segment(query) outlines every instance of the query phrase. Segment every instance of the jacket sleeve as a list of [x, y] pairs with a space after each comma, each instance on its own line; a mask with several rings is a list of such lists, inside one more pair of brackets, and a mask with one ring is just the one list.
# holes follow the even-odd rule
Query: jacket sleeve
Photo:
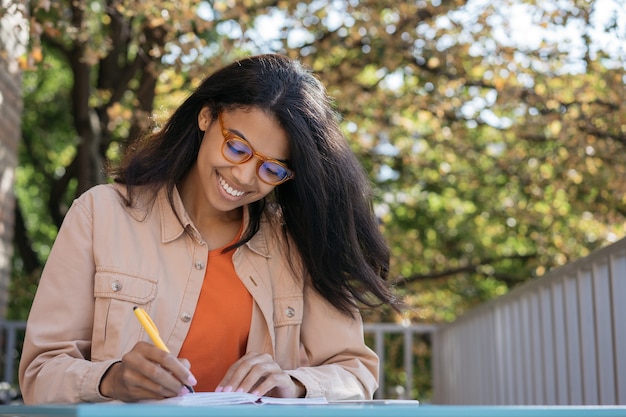
[[359, 313], [355, 312], [353, 318], [339, 311], [310, 287], [305, 292], [304, 314], [301, 332], [301, 339], [308, 365], [287, 372], [304, 385], [307, 391], [306, 397], [325, 397], [329, 400], [371, 399], [378, 386], [379, 358], [364, 342], [362, 319]]
[[99, 392], [99, 383], [103, 375], [114, 361], [91, 362], [90, 357], [94, 310], [93, 286], [95, 269], [94, 262], [92, 216], [86, 205], [77, 199], [68, 211], [43, 271], [29, 316], [19, 370], [20, 387], [26, 404], [46, 403], [65, 403], [107, 401]]

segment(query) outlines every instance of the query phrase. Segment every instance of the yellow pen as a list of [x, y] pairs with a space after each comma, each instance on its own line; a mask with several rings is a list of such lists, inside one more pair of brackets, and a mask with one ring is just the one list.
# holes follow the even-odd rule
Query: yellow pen
[[[155, 345], [157, 347], [166, 352], [170, 352], [166, 345], [164, 343], [159, 334], [158, 330], [156, 326], [150, 317], [145, 310], [137, 306], [134, 306], [133, 309], [135, 315], [150, 338]], [[183, 385], [188, 389], [190, 393], [194, 392], [193, 388], [189, 385], [185, 384]]]

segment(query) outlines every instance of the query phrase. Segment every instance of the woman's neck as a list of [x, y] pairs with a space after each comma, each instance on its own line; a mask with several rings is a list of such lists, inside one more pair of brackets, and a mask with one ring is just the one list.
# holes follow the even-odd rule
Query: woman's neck
[[179, 191], [183, 204], [188, 215], [196, 228], [200, 233], [203, 239], [208, 245], [210, 250], [222, 247], [231, 242], [240, 230], [243, 219], [243, 206], [230, 211], [221, 211], [214, 208], [203, 199], [203, 194], [198, 192], [196, 187], [187, 178], [178, 185]]

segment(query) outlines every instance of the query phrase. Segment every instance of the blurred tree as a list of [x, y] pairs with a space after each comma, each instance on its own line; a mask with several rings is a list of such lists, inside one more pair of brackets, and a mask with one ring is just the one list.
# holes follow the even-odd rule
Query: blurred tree
[[[448, 321], [468, 307], [507, 291], [510, 287], [577, 258], [624, 235], [626, 208], [625, 154], [626, 132], [624, 46], [624, 10], [611, 1], [558, 1], [505, 0], [496, 3], [454, 0], [391, 2], [380, 0], [345, 1], [227, 0], [201, 1], [163, 0], [146, 3], [118, 0], [31, 1], [32, 52], [24, 59], [27, 98], [17, 191], [23, 222], [17, 222], [14, 281], [28, 280], [27, 294], [31, 292], [71, 197], [104, 180], [101, 168], [106, 161], [114, 161], [127, 139], [158, 125], [158, 121], [211, 69], [249, 53], [278, 52], [299, 58], [312, 67], [327, 86], [343, 116], [343, 127], [377, 187], [377, 209], [393, 252], [392, 280], [414, 308], [406, 316], [413, 321]], [[367, 313], [370, 320], [396, 320], [388, 310]], [[27, 300], [14, 298], [16, 304], [29, 305]]]
[[[393, 275], [415, 309], [410, 315], [413, 320], [451, 320], [465, 308], [506, 291], [510, 287], [577, 258], [624, 235], [626, 207], [625, 157], [626, 133], [624, 45], [624, 10], [618, 2], [501, 1], [496, 4], [482, 1], [406, 2], [393, 6], [374, 0], [344, 3], [331, 2], [331, 6], [315, 9], [317, 3], [295, 6], [295, 18], [285, 23], [284, 51], [301, 56], [326, 79], [345, 117], [346, 131], [353, 133], [355, 148], [377, 182], [380, 214], [394, 254]], [[293, 41], [293, 29], [298, 23], [314, 35], [299, 44]]]

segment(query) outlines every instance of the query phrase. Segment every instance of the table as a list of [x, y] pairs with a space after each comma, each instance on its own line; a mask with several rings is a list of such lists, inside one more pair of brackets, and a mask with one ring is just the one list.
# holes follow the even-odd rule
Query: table
[[222, 406], [185, 406], [130, 404], [80, 404], [72, 405], [14, 406], [8, 405], [0, 406], [0, 416], [7, 417], [27, 416], [32, 417], [57, 416], [66, 417], [137, 417], [141, 416], [158, 417], [333, 417], [626, 417], [626, 406], [461, 406], [390, 404], [371, 403], [367, 404], [290, 405], [261, 405], [249, 404]]

